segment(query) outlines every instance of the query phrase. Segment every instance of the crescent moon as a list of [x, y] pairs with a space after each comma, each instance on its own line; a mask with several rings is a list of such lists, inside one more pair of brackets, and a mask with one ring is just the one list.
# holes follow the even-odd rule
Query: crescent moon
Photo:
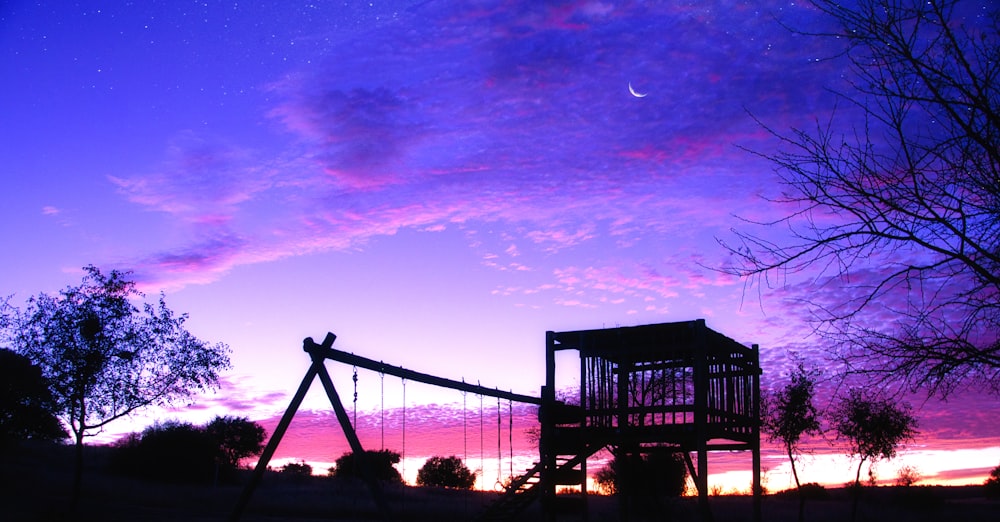
[[631, 95], [637, 98], [641, 98], [645, 97], [649, 93], [640, 93], [636, 91], [633, 87], [629, 81], [628, 86], [628, 88]]

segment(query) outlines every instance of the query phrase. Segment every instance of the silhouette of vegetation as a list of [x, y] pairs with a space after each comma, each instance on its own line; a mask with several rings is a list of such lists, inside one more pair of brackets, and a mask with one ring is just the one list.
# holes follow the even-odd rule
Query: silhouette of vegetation
[[984, 483], [984, 490], [987, 497], [994, 498], [1000, 498], [1000, 466], [998, 466], [991, 471], [989, 477]]
[[615, 495], [620, 494], [639, 496], [663, 496], [674, 497], [682, 495], [685, 491], [687, 478], [687, 468], [680, 453], [658, 452], [645, 455], [630, 454], [625, 456], [620, 452], [616, 452], [615, 456], [611, 462], [595, 474], [595, 480], [604, 492]]
[[793, 476], [797, 488], [801, 487], [796, 465], [796, 458], [799, 452], [799, 444], [804, 434], [816, 435], [820, 432], [819, 415], [813, 403], [817, 372], [808, 370], [800, 363], [797, 368], [790, 376], [790, 382], [781, 389], [763, 396], [762, 429], [768, 436], [771, 441], [781, 443], [790, 461]]
[[613, 461], [595, 474], [595, 479], [602, 492], [621, 497], [628, 512], [641, 517], [663, 518], [669, 512], [664, 500], [681, 496], [685, 492], [687, 477], [687, 468], [681, 454], [666, 449], [644, 455], [628, 453], [616, 448], [613, 452], [614, 456]]
[[312, 466], [302, 460], [298, 462], [290, 462], [285, 464], [279, 468], [279, 472], [283, 474], [295, 477], [308, 477], [312, 475]]
[[217, 416], [204, 427], [205, 432], [214, 440], [220, 463], [232, 469], [240, 468], [240, 462], [244, 459], [258, 455], [262, 452], [266, 434], [265, 429], [259, 424], [243, 417]]
[[438, 456], [431, 456], [418, 471], [416, 479], [417, 485], [462, 489], [470, 489], [475, 485], [476, 477], [463, 462], [459, 457], [453, 456], [446, 457]]
[[860, 475], [862, 466], [866, 461], [873, 463], [881, 459], [891, 459], [896, 455], [898, 446], [905, 441], [912, 440], [916, 434], [917, 422], [908, 405], [898, 405], [888, 399], [878, 398], [854, 389], [835, 406], [830, 416], [837, 433], [848, 442], [849, 454], [860, 458], [852, 488], [854, 492], [854, 501], [852, 509], [852, 520], [856, 519], [857, 508], [861, 488]]
[[140, 434], [133, 433], [119, 440], [115, 445], [110, 460], [111, 471], [129, 476], [172, 483], [202, 483], [233, 480], [241, 459], [258, 455], [262, 450], [262, 443], [266, 433], [262, 426], [245, 418], [235, 417], [217, 417], [203, 427], [173, 421], [155, 424], [147, 428]]
[[797, 488], [798, 495], [801, 499], [822, 501], [830, 499], [830, 494], [825, 487], [817, 483], [814, 482], [803, 484]]
[[889, 460], [896, 456], [898, 446], [907, 441], [912, 441], [916, 435], [917, 421], [908, 405], [895, 403], [888, 399], [875, 397], [853, 388], [834, 408], [831, 414], [831, 421], [838, 434], [847, 441], [850, 455], [860, 458], [854, 482], [855, 486], [860, 486], [860, 475], [863, 464], [883, 459]]
[[111, 457], [111, 469], [118, 473], [145, 479], [171, 483], [210, 483], [215, 479], [218, 448], [216, 442], [206, 430], [188, 423], [170, 421], [153, 425], [144, 430], [140, 435], [133, 434], [124, 438], [117, 443]]
[[12, 341], [17, 351], [39, 366], [50, 386], [57, 411], [69, 427], [76, 444], [76, 461], [72, 505], [78, 504], [82, 479], [84, 438], [98, 432], [111, 422], [147, 406], [167, 403], [217, 386], [219, 370], [229, 367], [228, 348], [225, 344], [210, 345], [196, 338], [183, 328], [187, 315], [176, 316], [166, 305], [162, 294], [156, 305], [147, 303], [140, 309], [131, 301], [143, 298], [128, 273], [114, 270], [106, 275], [92, 265], [84, 268], [85, 274], [80, 285], [67, 287], [54, 296], [42, 293], [29, 299], [26, 310], [14, 319]]
[[[403, 479], [399, 472], [393, 465], [400, 463], [401, 455], [397, 452], [386, 449], [371, 451], [365, 451], [367, 462], [376, 480], [393, 483], [402, 483]], [[336, 459], [331, 475], [340, 478], [362, 478], [362, 473], [357, 460], [353, 452], [346, 452]]]
[[964, 11], [975, 6], [953, 0], [863, 0], [846, 4], [833, 0], [812, 0], [837, 28], [813, 36], [841, 45], [852, 75], [848, 92], [839, 93], [849, 115], [862, 114], [865, 121], [854, 126], [834, 117], [811, 130], [795, 129], [785, 133], [766, 128], [777, 140], [778, 152], [760, 154], [777, 166], [783, 188], [776, 202], [792, 211], [776, 221], [752, 224], [789, 229], [793, 241], [776, 242], [768, 233], [737, 232], [736, 244], [723, 244], [739, 262], [727, 272], [770, 285], [773, 277], [819, 268], [818, 285], [839, 278], [848, 298], [837, 303], [812, 302], [819, 329], [841, 347], [840, 355], [851, 372], [863, 373], [881, 384], [900, 383], [944, 396], [959, 387], [972, 386], [1000, 394], [1000, 269], [1000, 64], [1000, 13], [995, 6], [969, 16]]
[[913, 466], [907, 465], [902, 467], [898, 470], [895, 485], [903, 487], [911, 487], [918, 483], [922, 478], [918, 469]]
[[[813, 403], [816, 380], [818, 372], [806, 370], [801, 362], [790, 376], [790, 382], [781, 389], [762, 396], [762, 431], [766, 433], [771, 442], [778, 442], [782, 444], [789, 459], [797, 490], [802, 489], [796, 465], [797, 456], [799, 452], [799, 444], [804, 434], [814, 435], [820, 432], [819, 415]], [[798, 521], [805, 521], [805, 508], [806, 496], [800, 491]]]
[[65, 439], [67, 434], [55, 413], [56, 407], [47, 383], [42, 374], [41, 369], [32, 364], [30, 360], [10, 350], [0, 349], [0, 450], [15, 441], [30, 439], [56, 441]]

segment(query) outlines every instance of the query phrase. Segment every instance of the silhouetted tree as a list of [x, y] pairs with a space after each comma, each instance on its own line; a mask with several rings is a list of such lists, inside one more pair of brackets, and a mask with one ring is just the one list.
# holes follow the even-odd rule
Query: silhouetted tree
[[66, 439], [67, 435], [55, 413], [56, 407], [47, 383], [42, 375], [41, 369], [31, 363], [29, 359], [10, 350], [0, 349], [0, 448], [13, 441], [31, 439], [55, 441]]
[[851, 72], [849, 92], [840, 93], [851, 114], [863, 114], [863, 122], [845, 125], [835, 117], [811, 130], [772, 131], [779, 151], [762, 155], [776, 165], [783, 187], [777, 202], [790, 211], [785, 217], [762, 225], [790, 230], [790, 241], [776, 239], [770, 231], [760, 234], [737, 231], [738, 243], [725, 246], [738, 261], [728, 272], [769, 284], [772, 277], [818, 268], [817, 284], [830, 286], [832, 277], [845, 287], [835, 302], [812, 302], [820, 331], [839, 343], [849, 371], [864, 373], [882, 384], [900, 382], [945, 396], [960, 386], [974, 386], [1000, 393], [1000, 175], [1000, 17], [996, 4], [986, 7], [950, 0], [862, 0], [846, 3], [830, 0], [811, 1], [837, 28], [816, 36], [842, 47]]
[[790, 382], [779, 390], [765, 395], [763, 403], [762, 428], [772, 442], [781, 443], [790, 461], [793, 475], [797, 488], [801, 487], [796, 467], [796, 458], [799, 452], [799, 444], [803, 435], [820, 433], [819, 415], [813, 403], [817, 372], [808, 372], [800, 362], [797, 368], [790, 376]]
[[917, 421], [907, 404], [898, 405], [890, 400], [876, 397], [872, 394], [867, 394], [857, 389], [852, 389], [834, 408], [831, 414], [831, 421], [839, 436], [847, 441], [849, 454], [860, 458], [854, 483], [855, 496], [852, 511], [852, 520], [856, 518], [857, 506], [861, 484], [860, 479], [861, 468], [866, 461], [873, 463], [881, 459], [890, 459], [895, 456], [899, 445], [908, 440], [912, 440], [916, 434]]
[[440, 456], [432, 456], [426, 460], [422, 467], [418, 470], [416, 481], [417, 485], [462, 489], [471, 489], [475, 483], [476, 477], [463, 462], [459, 457], [453, 456], [446, 457]]
[[76, 445], [76, 467], [72, 505], [77, 506], [82, 482], [83, 440], [108, 424], [145, 406], [168, 403], [217, 386], [218, 371], [229, 366], [228, 349], [224, 344], [210, 345], [196, 338], [183, 328], [187, 315], [176, 316], [166, 306], [162, 294], [157, 305], [146, 303], [141, 310], [131, 300], [144, 298], [126, 272], [112, 271], [107, 276], [93, 266], [87, 266], [81, 285], [67, 287], [54, 297], [43, 293], [29, 299], [27, 309], [17, 317], [13, 339], [16, 350], [39, 366], [50, 385], [57, 408], [73, 435]]
[[238, 468], [242, 459], [259, 455], [263, 449], [266, 432], [263, 426], [244, 417], [217, 416], [204, 427], [208, 435], [212, 438], [219, 454], [219, 462], [233, 469]]
[[[403, 483], [402, 477], [394, 465], [400, 462], [402, 456], [397, 452], [386, 449], [365, 452], [366, 461], [376, 480], [394, 483]], [[362, 478], [360, 465], [353, 452], [346, 452], [336, 459], [331, 475], [340, 478]]]

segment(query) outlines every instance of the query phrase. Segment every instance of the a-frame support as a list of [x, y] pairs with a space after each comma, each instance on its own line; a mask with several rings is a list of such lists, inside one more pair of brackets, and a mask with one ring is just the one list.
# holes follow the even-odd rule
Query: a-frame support
[[373, 498], [384, 520], [390, 520], [388, 508], [382, 493], [381, 487], [365, 457], [365, 452], [355, 431], [324, 364], [325, 358], [323, 354], [331, 349], [336, 337], [333, 333], [328, 333], [322, 344], [318, 346], [311, 337], [304, 340], [304, 351], [310, 354], [312, 362], [295, 394], [263, 451], [250, 480], [243, 491], [229, 518], [230, 522], [239, 521], [254, 491], [259, 484], [267, 467], [288, 427], [314, 379], [318, 376], [329, 399], [358, 464], [364, 481], [370, 490]]

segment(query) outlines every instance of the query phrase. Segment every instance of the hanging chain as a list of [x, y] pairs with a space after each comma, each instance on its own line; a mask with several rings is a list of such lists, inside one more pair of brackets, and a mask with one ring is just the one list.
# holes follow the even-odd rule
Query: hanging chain
[[353, 369], [353, 426], [356, 431], [357, 429], [357, 413], [358, 391], [358, 375], [357, 368], [356, 365]]

